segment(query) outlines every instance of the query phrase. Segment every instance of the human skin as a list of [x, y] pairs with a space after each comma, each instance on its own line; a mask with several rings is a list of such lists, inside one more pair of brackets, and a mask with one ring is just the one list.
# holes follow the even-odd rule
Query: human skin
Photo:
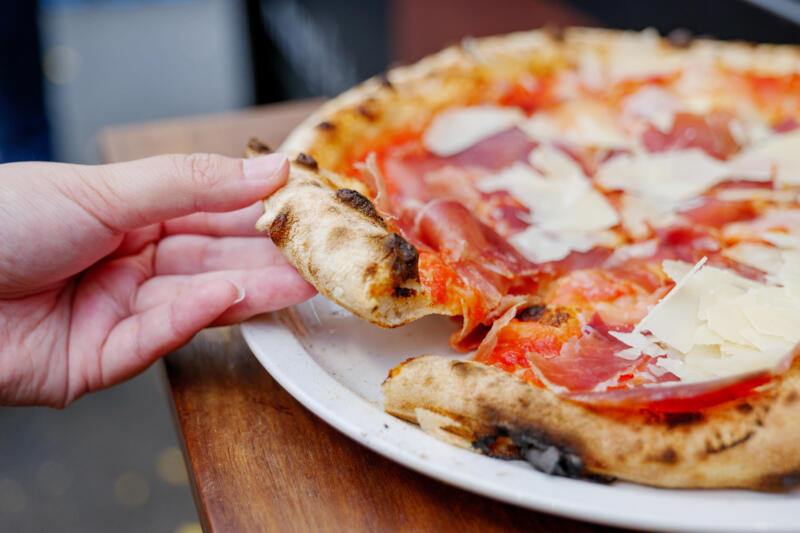
[[285, 184], [289, 165], [284, 155], [274, 154], [243, 160], [205, 154], [161, 156], [114, 165], [84, 166], [53, 163], [17, 163], [0, 165], [0, 404], [64, 407], [83, 394], [108, 387], [140, 373], [161, 356], [187, 342], [203, 327], [228, 324], [305, 300], [314, 294], [314, 288], [299, 276], [267, 238], [253, 229], [261, 210], [259, 200]]

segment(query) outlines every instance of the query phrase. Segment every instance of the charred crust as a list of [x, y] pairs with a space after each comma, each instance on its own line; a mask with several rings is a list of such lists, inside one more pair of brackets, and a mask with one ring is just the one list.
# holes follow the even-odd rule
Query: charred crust
[[393, 90], [396, 88], [394, 86], [388, 78], [388, 74], [384, 72], [377, 75], [377, 78], [380, 83], [382, 87]]
[[357, 110], [358, 114], [370, 121], [374, 121], [377, 117], [377, 115], [374, 110], [370, 109], [367, 105], [358, 105]]
[[[490, 456], [508, 459], [525, 459], [537, 470], [553, 475], [574, 478], [584, 477], [587, 473], [586, 464], [578, 449], [565, 439], [536, 427], [512, 426], [503, 421], [504, 417], [502, 412], [498, 411], [490, 405], [485, 405], [479, 419], [488, 421], [490, 425], [477, 432], [472, 443], [473, 447]], [[507, 446], [503, 441], [510, 437], [513, 447]], [[509, 455], [513, 449], [513, 454]]]
[[336, 191], [336, 199], [340, 202], [358, 211], [383, 227], [385, 227], [385, 223], [381, 216], [377, 213], [373, 203], [367, 198], [355, 190], [342, 188]]
[[295, 162], [312, 170], [318, 170], [318, 164], [316, 160], [312, 157], [304, 152], [300, 152], [297, 156]]
[[670, 429], [680, 426], [690, 425], [702, 422], [704, 418], [703, 414], [698, 412], [678, 412], [674, 413], [668, 412], [663, 414], [663, 419], [664, 421]]
[[517, 316], [520, 321], [527, 322], [538, 322], [548, 326], [559, 327], [569, 320], [571, 316], [569, 312], [564, 307], [559, 307], [551, 308], [544, 305], [532, 305], [522, 310]]
[[524, 322], [528, 322], [533, 321], [538, 322], [547, 309], [547, 305], [533, 305], [524, 309], [517, 315], [517, 319]]
[[754, 410], [753, 409], [752, 405], [746, 402], [742, 402], [744, 403], [741, 403], [736, 406], [736, 410], [740, 413], [745, 415], [750, 413]]
[[673, 448], [669, 447], [664, 449], [661, 454], [657, 457], [657, 461], [662, 462], [666, 464], [675, 464], [678, 460], [678, 456], [676, 452]]
[[754, 431], [749, 431], [743, 436], [733, 441], [728, 443], [724, 443], [718, 446], [714, 447], [708, 444], [705, 451], [709, 454], [719, 453], [742, 444], [749, 440], [754, 434]]
[[364, 276], [365, 280], [374, 277], [377, 272], [378, 265], [375, 263], [370, 263], [372, 264], [368, 265], [364, 272]]
[[510, 436], [518, 449], [521, 457], [530, 463], [534, 468], [545, 473], [558, 476], [573, 478], [582, 477], [585, 472], [585, 463], [578, 453], [571, 449], [556, 442], [544, 432], [532, 430], [510, 432]]
[[410, 279], [419, 280], [418, 264], [419, 254], [415, 247], [409, 243], [402, 237], [396, 233], [392, 233], [384, 240], [384, 247], [388, 254], [388, 258], [390, 262], [392, 280], [394, 286], [398, 286]]
[[288, 240], [289, 228], [289, 218], [290, 216], [288, 212], [282, 212], [275, 217], [269, 227], [269, 236], [275, 245], [281, 247]]
[[323, 121], [319, 123], [318, 122], [317, 127], [318, 129], [324, 131], [332, 131], [336, 129], [336, 127], [334, 123], [327, 121]]
[[395, 286], [393, 294], [395, 297], [404, 298], [412, 297], [416, 295], [416, 291], [413, 289], [405, 287]]
[[350, 235], [350, 230], [345, 226], [337, 226], [332, 229], [328, 235], [326, 245], [328, 250], [334, 250], [340, 247], [343, 243], [347, 241]]
[[691, 32], [685, 28], [676, 28], [669, 33], [666, 37], [667, 41], [675, 48], [685, 48], [691, 45], [694, 38]]
[[771, 474], [763, 477], [759, 486], [761, 490], [781, 492], [790, 490], [800, 486], [800, 471], [791, 471], [780, 474]]
[[254, 154], [263, 155], [272, 153], [273, 151], [268, 145], [262, 142], [255, 138], [251, 138], [248, 142], [247, 147], [249, 152]]
[[549, 24], [542, 28], [552, 39], [558, 42], [562, 42], [564, 40], [565, 34], [564, 28], [560, 26], [556, 26], [551, 24]]
[[483, 375], [486, 371], [484, 367], [473, 364], [468, 363], [461, 361], [451, 361], [451, 368], [455, 374], [461, 377], [466, 377], [470, 376]]

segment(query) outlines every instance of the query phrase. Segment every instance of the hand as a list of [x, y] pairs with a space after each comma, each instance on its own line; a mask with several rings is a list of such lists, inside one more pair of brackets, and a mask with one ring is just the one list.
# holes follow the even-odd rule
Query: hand
[[285, 184], [288, 174], [287, 158], [276, 153], [245, 161], [200, 153], [190, 156], [163, 156], [107, 166], [83, 166], [49, 163], [20, 163], [0, 165], [0, 404], [40, 404], [63, 407], [84, 393], [105, 388], [140, 373], [161, 356], [187, 342], [205, 326], [228, 324], [305, 300], [316, 292], [283, 258], [269, 239], [253, 230], [261, 210], [260, 200]]

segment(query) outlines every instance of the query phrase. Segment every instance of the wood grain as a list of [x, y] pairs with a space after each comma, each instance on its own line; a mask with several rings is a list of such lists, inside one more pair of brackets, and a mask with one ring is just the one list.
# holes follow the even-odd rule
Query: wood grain
[[[393, 463], [340, 434], [296, 402], [266, 373], [246, 346], [236, 327], [202, 331], [192, 342], [164, 359], [178, 433], [182, 442], [199, 515], [205, 531], [222, 532], [257, 531], [486, 531], [582, 532], [614, 530], [506, 505], [438, 482]], [[108, 163], [168, 152], [213, 151], [229, 155], [240, 155], [248, 137], [255, 136], [276, 147], [285, 135], [319, 103], [306, 101], [265, 107], [236, 113], [111, 128], [100, 135], [101, 152]]]

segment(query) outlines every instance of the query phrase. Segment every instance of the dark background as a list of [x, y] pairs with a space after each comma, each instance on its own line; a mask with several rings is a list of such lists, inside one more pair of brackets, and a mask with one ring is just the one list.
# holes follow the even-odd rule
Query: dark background
[[[715, 38], [787, 43], [800, 43], [800, 2], [793, 0], [569, 0], [384, 0], [45, 0], [39, 1], [0, 0], [0, 162], [35, 159], [98, 163], [95, 137], [101, 128], [114, 124], [222, 111], [283, 100], [335, 94], [393, 64], [408, 63], [469, 35], [479, 36], [544, 26], [595, 25], [627, 29], [654, 27], [664, 34], [680, 29]], [[161, 381], [159, 366], [120, 387], [85, 397], [63, 411], [40, 408], [0, 408], [0, 531], [161, 531], [187, 533], [200, 531]]]

